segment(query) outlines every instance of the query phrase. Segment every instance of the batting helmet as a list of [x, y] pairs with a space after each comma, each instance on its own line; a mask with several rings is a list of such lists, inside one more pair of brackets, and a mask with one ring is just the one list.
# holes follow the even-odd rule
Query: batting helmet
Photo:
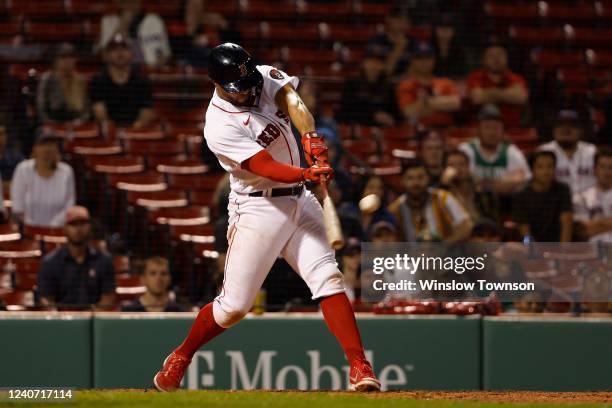
[[229, 43], [224, 43], [212, 49], [208, 59], [208, 73], [211, 80], [218, 84], [228, 93], [244, 92], [250, 89], [260, 92], [263, 85], [263, 77], [256, 67], [255, 62], [250, 54], [243, 48], [237, 44]]

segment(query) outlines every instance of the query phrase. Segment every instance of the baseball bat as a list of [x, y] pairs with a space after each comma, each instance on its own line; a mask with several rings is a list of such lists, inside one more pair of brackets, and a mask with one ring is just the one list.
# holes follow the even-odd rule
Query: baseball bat
[[323, 190], [323, 217], [329, 244], [335, 250], [341, 249], [345, 244], [339, 219], [333, 202], [328, 191], [326, 181], [322, 181], [321, 186]]

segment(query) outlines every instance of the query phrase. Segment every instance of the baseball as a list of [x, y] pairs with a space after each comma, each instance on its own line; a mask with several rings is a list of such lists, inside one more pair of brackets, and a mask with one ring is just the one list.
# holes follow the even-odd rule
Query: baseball
[[375, 194], [371, 194], [362, 198], [359, 202], [359, 209], [364, 213], [369, 214], [374, 212], [380, 208], [381, 202], [380, 198]]

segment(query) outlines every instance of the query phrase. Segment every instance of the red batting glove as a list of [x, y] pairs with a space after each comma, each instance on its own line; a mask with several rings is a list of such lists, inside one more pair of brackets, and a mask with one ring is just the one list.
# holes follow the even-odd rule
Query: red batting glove
[[309, 181], [313, 182], [320, 183], [324, 180], [327, 182], [333, 178], [334, 172], [332, 168], [327, 165], [321, 166], [315, 166], [308, 168], [303, 169], [302, 174], [304, 181]]
[[328, 149], [323, 137], [318, 135], [314, 130], [310, 132], [306, 132], [302, 137], [301, 142], [303, 146], [306, 160], [309, 166], [317, 164], [325, 166], [328, 162]]

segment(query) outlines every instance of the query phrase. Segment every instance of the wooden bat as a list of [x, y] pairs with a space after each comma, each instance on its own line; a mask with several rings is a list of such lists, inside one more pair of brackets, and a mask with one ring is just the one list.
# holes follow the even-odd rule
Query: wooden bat
[[321, 182], [324, 197], [323, 199], [323, 217], [329, 244], [335, 250], [341, 249], [345, 244], [339, 219], [333, 202], [329, 194], [326, 181]]

